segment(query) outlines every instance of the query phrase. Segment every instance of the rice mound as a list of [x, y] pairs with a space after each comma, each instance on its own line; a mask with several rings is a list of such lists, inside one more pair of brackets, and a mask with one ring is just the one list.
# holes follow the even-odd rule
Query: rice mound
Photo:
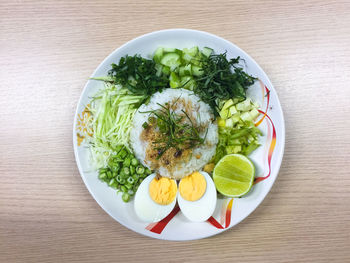
[[[137, 159], [146, 167], [150, 168], [150, 161], [146, 160], [146, 150], [149, 142], [146, 142], [141, 139], [141, 134], [143, 130], [142, 124], [148, 121], [149, 114], [140, 113], [159, 109], [160, 107], [158, 103], [163, 105], [168, 102], [178, 99], [179, 97], [190, 102], [197, 107], [198, 111], [192, 113], [188, 112], [187, 113], [195, 118], [199, 124], [206, 124], [208, 128], [206, 138], [203, 144], [194, 148], [193, 148], [191, 156], [189, 160], [179, 162], [173, 171], [169, 171], [166, 166], [160, 166], [156, 172], [163, 176], [176, 179], [180, 179], [204, 167], [204, 165], [208, 163], [214, 155], [216, 150], [216, 146], [218, 142], [218, 127], [210, 108], [207, 104], [201, 101], [199, 97], [195, 95], [191, 91], [183, 89], [172, 89], [170, 88], [154, 94], [147, 105], [145, 104], [141, 105], [134, 116], [130, 136], [130, 144]], [[176, 109], [175, 113], [181, 112], [181, 109]]]

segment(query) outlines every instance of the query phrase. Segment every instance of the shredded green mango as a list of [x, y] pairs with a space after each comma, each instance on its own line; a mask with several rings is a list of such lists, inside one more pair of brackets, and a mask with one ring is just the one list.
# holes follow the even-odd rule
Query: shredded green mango
[[131, 124], [134, 115], [137, 109], [146, 98], [146, 96], [140, 95], [133, 95], [128, 89], [108, 83], [105, 83], [105, 88], [99, 91], [92, 100], [89, 109], [93, 117], [90, 124], [93, 134], [89, 141], [92, 147], [90, 146], [93, 165], [98, 168], [107, 166], [109, 157], [116, 153], [118, 145], [125, 145], [130, 151], [129, 140], [129, 136], [132, 125]]

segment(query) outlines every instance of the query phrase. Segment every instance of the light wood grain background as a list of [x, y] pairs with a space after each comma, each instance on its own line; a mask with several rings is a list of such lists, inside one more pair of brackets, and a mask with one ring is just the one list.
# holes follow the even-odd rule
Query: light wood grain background
[[[159, 262], [350, 262], [350, 39], [350, 1], [189, 1], [10, 1], [0, 0], [0, 232], [0, 262]], [[234, 228], [220, 235], [194, 242], [167, 242], [144, 237], [125, 228], [108, 216], [91, 197], [80, 178], [74, 159], [72, 144], [72, 127], [75, 108], [84, 84], [97, 65], [113, 50], [138, 35], [165, 28], [190, 28], [208, 31], [232, 41], [251, 55], [267, 73], [278, 92], [286, 119], [286, 143], [284, 160], [277, 180], [269, 195], [253, 214]]]

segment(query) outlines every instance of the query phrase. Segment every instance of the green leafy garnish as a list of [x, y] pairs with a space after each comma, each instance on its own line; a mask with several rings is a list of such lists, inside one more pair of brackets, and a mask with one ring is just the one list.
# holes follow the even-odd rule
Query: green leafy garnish
[[187, 149], [191, 149], [204, 143], [206, 135], [202, 138], [200, 135], [200, 128], [195, 125], [189, 115], [185, 111], [181, 110], [182, 114], [178, 114], [171, 110], [172, 106], [177, 102], [171, 105], [168, 102], [163, 105], [158, 103], [160, 109], [140, 113], [150, 113], [150, 117], [148, 119], [148, 123], [146, 122], [142, 125], [144, 129], [151, 128], [159, 130], [160, 135], [158, 139], [153, 142], [155, 148], [158, 152], [158, 160], [169, 148], [175, 148], [179, 152]]
[[113, 79], [115, 84], [118, 84], [126, 88], [134, 94], [137, 95], [143, 95], [150, 96], [155, 93], [169, 87], [169, 82], [168, 77], [162, 74], [157, 74], [156, 63], [152, 60], [147, 59], [143, 58], [139, 55], [130, 56], [128, 55], [121, 58], [118, 64], [111, 64], [112, 68], [107, 74]]
[[219, 115], [218, 110], [218, 100], [225, 100], [233, 98], [237, 98], [243, 101], [246, 97], [246, 91], [247, 87], [253, 84], [256, 79], [243, 71], [243, 69], [237, 65], [240, 61], [240, 57], [233, 59], [227, 60], [226, 53], [221, 54], [213, 54], [208, 57], [203, 59], [201, 66], [203, 73], [201, 76], [195, 78], [197, 84], [194, 88], [194, 92], [205, 102], [209, 104], [213, 111], [216, 117]]

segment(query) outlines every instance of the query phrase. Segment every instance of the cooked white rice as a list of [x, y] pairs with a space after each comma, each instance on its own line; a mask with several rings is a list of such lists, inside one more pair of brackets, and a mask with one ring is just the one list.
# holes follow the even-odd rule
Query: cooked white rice
[[[185, 100], [191, 101], [192, 105], [198, 106], [198, 112], [187, 113], [197, 119], [198, 124], [208, 124], [208, 129], [206, 138], [203, 144], [193, 149], [193, 153], [189, 161], [184, 161], [179, 163], [174, 170], [170, 172], [164, 165], [160, 167], [157, 172], [162, 176], [171, 177], [177, 179], [179, 179], [203, 168], [211, 159], [215, 153], [216, 147], [218, 140], [218, 128], [216, 122], [213, 122], [213, 115], [209, 106], [200, 100], [198, 96], [194, 95], [193, 92], [183, 89], [165, 89], [162, 93], [158, 92], [153, 95], [147, 105], [143, 104], [134, 115], [130, 137], [131, 146], [135, 155], [142, 164], [150, 168], [150, 162], [146, 160], [146, 150], [149, 143], [141, 140], [141, 134], [143, 130], [142, 124], [148, 121], [149, 114], [141, 113], [140, 112], [150, 111], [159, 109], [160, 107], [157, 103], [164, 105], [164, 104], [180, 97]], [[177, 109], [174, 113], [180, 113], [182, 109]], [[200, 135], [204, 138], [204, 133]], [[195, 158], [200, 155], [199, 159]]]

